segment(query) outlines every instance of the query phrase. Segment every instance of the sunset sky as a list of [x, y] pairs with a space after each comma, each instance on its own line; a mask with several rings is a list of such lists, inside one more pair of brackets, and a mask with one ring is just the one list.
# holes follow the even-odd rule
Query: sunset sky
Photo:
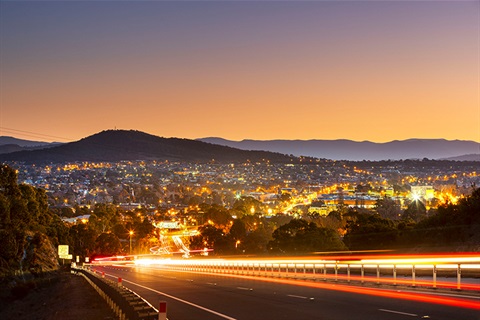
[[0, 135], [43, 141], [73, 141], [106, 129], [133, 129], [164, 137], [197, 138], [215, 136], [234, 140], [251, 139], [345, 139], [380, 142], [413, 138], [438, 138], [480, 141], [480, 1], [119, 1], [0, 1]]

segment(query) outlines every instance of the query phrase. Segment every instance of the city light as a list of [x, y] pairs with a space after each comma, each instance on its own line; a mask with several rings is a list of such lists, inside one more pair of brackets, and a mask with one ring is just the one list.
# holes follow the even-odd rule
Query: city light
[[130, 239], [129, 244], [130, 244], [129, 249], [130, 247], [129, 253], [131, 256], [132, 252], [132, 237], [134, 233], [134, 231], [130, 230], [129, 233], [129, 241]]

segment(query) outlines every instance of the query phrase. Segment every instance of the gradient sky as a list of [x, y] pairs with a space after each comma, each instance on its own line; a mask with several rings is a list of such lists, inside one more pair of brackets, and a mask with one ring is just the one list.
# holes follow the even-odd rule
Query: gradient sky
[[54, 141], [73, 141], [109, 128], [134, 129], [161, 136], [191, 138], [217, 136], [229, 139], [345, 139], [380, 142], [413, 138], [442, 138], [480, 141], [480, 1], [110, 1], [0, 1], [0, 134], [33, 140]]

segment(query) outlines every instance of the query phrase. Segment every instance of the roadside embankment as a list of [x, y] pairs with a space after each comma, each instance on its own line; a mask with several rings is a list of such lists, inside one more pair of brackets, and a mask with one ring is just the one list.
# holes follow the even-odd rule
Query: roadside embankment
[[114, 319], [114, 314], [104, 300], [100, 298], [98, 294], [84, 278], [74, 275], [69, 272], [62, 271], [47, 279], [28, 280], [11, 285], [8, 291], [3, 293], [0, 302], [0, 319], [15, 319], [20, 320], [25, 319], [36, 319], [55, 320], [66, 319], [73, 320], [96, 319], [101, 320]]

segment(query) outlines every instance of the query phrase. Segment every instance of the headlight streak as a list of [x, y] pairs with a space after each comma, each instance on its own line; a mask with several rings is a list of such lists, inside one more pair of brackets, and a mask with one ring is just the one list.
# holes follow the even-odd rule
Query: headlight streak
[[[429, 287], [449, 289], [460, 289], [461, 272], [468, 272], [477, 278], [480, 267], [480, 255], [476, 253], [462, 253], [464, 254], [422, 255], [396, 255], [326, 256], [315, 259], [308, 257], [293, 257], [278, 259], [167, 259], [152, 255], [137, 256], [133, 261], [121, 261], [129, 266], [143, 266], [179, 272], [212, 274], [230, 277], [249, 278], [259, 281], [279, 281], [290, 284], [312, 286], [328, 289], [332, 289], [332, 281], [334, 281], [335, 290], [339, 290], [357, 293], [386, 296], [396, 298], [451, 305], [479, 309], [479, 303], [459, 299], [439, 298], [417, 293], [399, 293], [389, 290], [384, 290], [377, 288], [355, 287], [340, 283], [355, 282], [417, 287]], [[438, 271], [452, 273], [457, 272], [457, 284], [453, 281], [436, 281]], [[461, 287], [462, 291], [480, 291], [480, 284], [462, 283]], [[431, 277], [433, 273], [433, 280], [421, 279], [425, 275]], [[108, 264], [107, 259], [102, 259], [100, 265]], [[316, 282], [302, 281], [297, 280], [316, 280]], [[112, 263], [119, 264], [119, 261], [109, 261]], [[370, 275], [376, 271], [378, 276]], [[370, 274], [363, 274], [366, 270]]]
[[[215, 276], [222, 277], [231, 277], [240, 279], [244, 279], [267, 282], [284, 284], [314, 288], [324, 289], [359, 294], [395, 299], [399, 299], [434, 304], [438, 304], [469, 309], [480, 310], [480, 302], [471, 300], [445, 296], [441, 296], [425, 293], [394, 291], [386, 289], [351, 286], [337, 283], [300, 281], [296, 280], [276, 278], [265, 278], [249, 275], [240, 275], [221, 273], [216, 273]], [[173, 261], [167, 261], [167, 264], [160, 264], [166, 266], [168, 265], [173, 266], [178, 264]], [[173, 270], [168, 270], [166, 271], [183, 272], [188, 273], [191, 271]], [[213, 274], [210, 272], [196, 272], [194, 273], [207, 274]], [[333, 275], [328, 275], [329, 280], [333, 279]], [[479, 286], [475, 286], [476, 290], [480, 289]], [[401, 283], [401, 281], [397, 281], [397, 283]], [[150, 268], [150, 265], [145, 266]]]

